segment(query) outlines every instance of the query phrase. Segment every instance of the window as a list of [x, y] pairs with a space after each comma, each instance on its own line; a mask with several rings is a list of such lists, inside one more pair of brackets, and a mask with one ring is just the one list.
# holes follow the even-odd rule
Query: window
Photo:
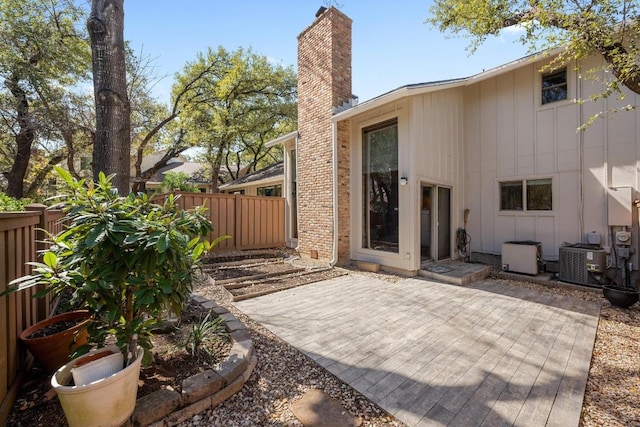
[[363, 248], [398, 253], [399, 225], [399, 217], [398, 146], [398, 128], [396, 119], [363, 130], [362, 157], [363, 213]]
[[567, 99], [567, 84], [566, 69], [542, 76], [542, 86], [541, 101], [542, 105]]
[[527, 211], [539, 211], [552, 210], [552, 178], [546, 178], [544, 179], [535, 179], [519, 181], [508, 181], [500, 183], [500, 210], [523, 211], [525, 206]]
[[520, 211], [523, 210], [523, 190], [522, 192], [523, 185], [522, 181], [512, 181], [508, 182], [504, 182], [500, 183], [500, 193], [501, 201], [500, 210], [516, 210]]
[[282, 185], [271, 185], [273, 186], [258, 187], [257, 190], [257, 195], [260, 196], [268, 196], [281, 197], [282, 195]]

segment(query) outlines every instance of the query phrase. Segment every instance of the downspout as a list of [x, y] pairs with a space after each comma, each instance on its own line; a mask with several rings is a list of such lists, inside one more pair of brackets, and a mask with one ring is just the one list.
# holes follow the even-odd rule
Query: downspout
[[[579, 205], [580, 212], [579, 219], [579, 232], [581, 242], [584, 238], [585, 234], [584, 223], [585, 225], [584, 202], [585, 197], [584, 192], [584, 145], [585, 141], [584, 134], [587, 129], [580, 129], [579, 132]], [[580, 64], [575, 74], [575, 79], [577, 86], [579, 103], [579, 118], [581, 127], [584, 122], [583, 78], [581, 78], [582, 70], [582, 64]]]
[[332, 183], [333, 191], [333, 251], [332, 258], [329, 262], [330, 267], [334, 267], [338, 260], [338, 182], [337, 184], [338, 178], [337, 140], [337, 123], [332, 120], [332, 151], [333, 185]]
[[[298, 145], [300, 133], [297, 130], [294, 142], [295, 152], [296, 153], [295, 158], [295, 164], [296, 174], [299, 174], [298, 162], [297, 160], [299, 156]], [[296, 218], [298, 218], [299, 209], [298, 206], [298, 194], [300, 188], [296, 187], [296, 204], [294, 208], [296, 214]], [[299, 229], [296, 229], [296, 244], [295, 250], [298, 251], [299, 249]], [[292, 229], [291, 219], [291, 215], [289, 215], [289, 222], [288, 233], [292, 234], [291, 233]], [[292, 179], [290, 169], [287, 178], [290, 182]], [[290, 187], [287, 191], [287, 195], [291, 194], [290, 193]], [[291, 235], [289, 239], [294, 239]], [[299, 226], [296, 224], [296, 228]]]

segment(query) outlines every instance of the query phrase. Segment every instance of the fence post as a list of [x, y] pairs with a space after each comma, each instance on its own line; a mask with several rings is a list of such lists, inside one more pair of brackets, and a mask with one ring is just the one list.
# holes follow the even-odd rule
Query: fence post
[[235, 244], [233, 249], [238, 250], [242, 245], [242, 240], [243, 236], [241, 235], [242, 231], [242, 211], [241, 194], [234, 194], [234, 240]]
[[[40, 218], [38, 226], [36, 230], [36, 261], [41, 262], [42, 253], [48, 248], [45, 242], [46, 236], [45, 230], [47, 230], [48, 220], [48, 215], [47, 206], [43, 204], [35, 203], [25, 206], [26, 211], [36, 211], [40, 213]], [[38, 321], [48, 318], [51, 299], [50, 294], [45, 297], [37, 299], [37, 317]], [[36, 289], [40, 291], [42, 287], [40, 286]]]

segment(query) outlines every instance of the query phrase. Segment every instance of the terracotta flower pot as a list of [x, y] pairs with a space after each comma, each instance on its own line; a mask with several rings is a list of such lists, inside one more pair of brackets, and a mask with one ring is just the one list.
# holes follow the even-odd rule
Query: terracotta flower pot
[[[88, 335], [86, 327], [90, 320], [89, 312], [85, 310], [79, 310], [54, 316], [36, 323], [21, 332], [19, 336], [20, 341], [24, 343], [27, 348], [38, 362], [49, 372], [53, 372], [71, 360], [69, 355], [76, 349], [87, 342]], [[29, 338], [29, 336], [51, 325], [66, 321], [72, 321], [79, 320], [73, 327], [53, 334], [36, 338]]]

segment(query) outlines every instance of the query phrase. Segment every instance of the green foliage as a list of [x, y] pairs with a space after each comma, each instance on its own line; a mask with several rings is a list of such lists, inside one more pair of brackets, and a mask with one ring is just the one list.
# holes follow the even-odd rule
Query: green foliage
[[275, 65], [268, 58], [243, 49], [228, 51], [220, 47], [216, 50], [210, 49], [205, 53], [198, 54], [196, 60], [186, 65], [182, 73], [177, 76], [173, 91], [175, 96], [183, 91], [186, 85], [198, 77], [197, 83], [192, 85], [183, 96], [184, 101], [181, 116], [181, 123], [186, 132], [185, 139], [190, 145], [203, 147], [204, 159], [210, 166], [212, 180], [216, 181], [224, 164], [232, 172], [238, 172], [232, 167], [242, 163], [254, 166], [265, 159], [272, 157], [268, 163], [279, 160], [280, 151], [265, 147], [265, 143], [294, 129], [296, 121], [296, 95], [297, 81], [293, 69]]
[[144, 195], [119, 196], [111, 183], [113, 176], [106, 177], [102, 172], [97, 183], [74, 180], [66, 170], [55, 168], [67, 185], [59, 198], [69, 223], [65, 230], [50, 238], [52, 246], [45, 254], [42, 263], [34, 263], [34, 273], [11, 284], [19, 286], [13, 290], [35, 285], [45, 285], [45, 290], [38, 295], [68, 290], [72, 292], [71, 304], [88, 309], [95, 318], [89, 328], [91, 343], [103, 344], [108, 335], [116, 336], [118, 346], [127, 354], [126, 348], [135, 349], [137, 344], [147, 349], [151, 347], [150, 332], [163, 313], [169, 310], [179, 314], [191, 292], [194, 276], [200, 256], [211, 248], [205, 237], [213, 228], [203, 213], [203, 208], [182, 212], [176, 205], [176, 197], [169, 195], [163, 205], [154, 204]]
[[[41, 157], [45, 154], [48, 158], [68, 149], [66, 145], [73, 137], [76, 120], [69, 120], [69, 114], [75, 106], [69, 105], [67, 95], [79, 89], [88, 79], [91, 59], [85, 28], [85, 6], [72, 0], [2, 0], [0, 4], [0, 79], [4, 82], [0, 87], [0, 134], [2, 138], [0, 145], [0, 168], [8, 172], [7, 177], [9, 182], [7, 193], [17, 197], [22, 196], [24, 186], [32, 193], [45, 181], [38, 173], [48, 165]], [[39, 143], [38, 150], [32, 150], [33, 145]], [[64, 155], [56, 163], [63, 161]]]
[[[522, 43], [530, 46], [531, 50], [563, 46], [564, 50], [551, 63], [546, 69], [556, 68], [575, 60], [582, 60], [593, 54], [601, 54], [606, 64], [605, 68], [616, 78], [603, 80], [604, 90], [596, 98], [616, 93], [623, 97], [620, 84], [640, 95], [640, 69], [637, 62], [639, 48], [637, 35], [640, 28], [640, 3], [636, 1], [618, 0], [569, 1], [545, 0], [528, 1], [514, 0], [436, 0], [430, 8], [431, 16], [426, 20], [441, 31], [468, 36], [471, 40], [470, 49], [474, 50], [491, 35], [495, 36], [505, 27], [520, 26], [523, 30]], [[598, 78], [601, 69], [579, 71], [593, 78]]]
[[213, 351], [209, 345], [213, 343], [228, 338], [228, 332], [226, 331], [223, 319], [218, 317], [211, 318], [211, 312], [208, 312], [204, 318], [194, 324], [185, 344], [185, 348], [195, 357], [201, 357], [205, 355], [214, 356]]
[[193, 183], [188, 181], [189, 177], [186, 173], [182, 172], [166, 172], [162, 182], [162, 191], [166, 192], [170, 192], [176, 190], [188, 192], [198, 192], [199, 190], [198, 186]]
[[25, 205], [29, 203], [23, 199], [16, 199], [9, 196], [2, 192], [0, 192], [0, 212], [6, 212], [25, 211]]

